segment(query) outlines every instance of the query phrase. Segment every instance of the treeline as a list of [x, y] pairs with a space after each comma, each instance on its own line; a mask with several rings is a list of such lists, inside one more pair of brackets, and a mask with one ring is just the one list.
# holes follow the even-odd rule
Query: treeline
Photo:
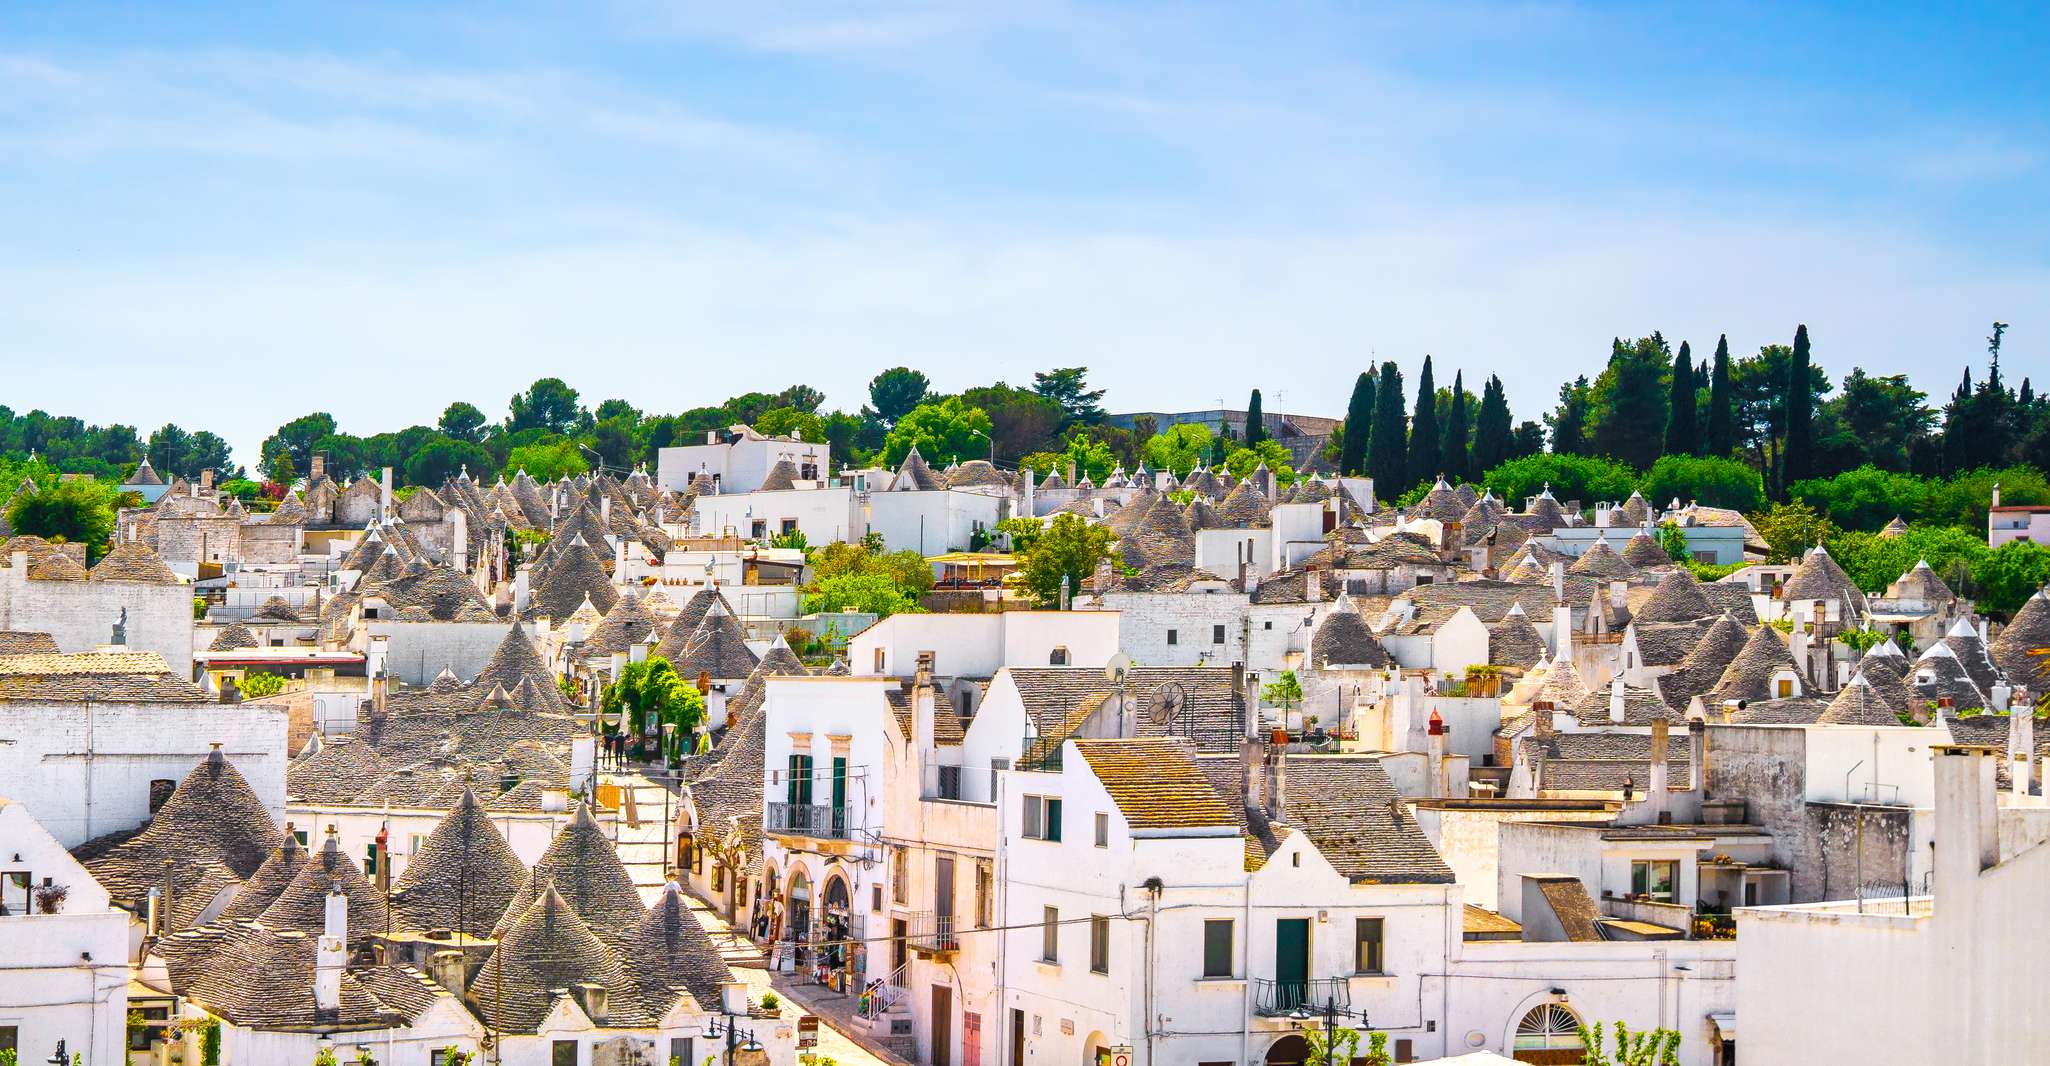
[[[41, 462], [32, 467], [50, 479], [62, 473], [81, 474], [116, 482], [127, 479], [145, 455], [168, 482], [175, 475], [191, 476], [210, 466], [226, 477], [237, 473], [230, 460], [230, 449], [224, 439], [208, 431], [188, 432], [173, 424], [162, 427], [145, 442], [134, 426], [115, 424], [105, 426], [91, 425], [76, 417], [51, 415], [39, 409], [18, 415], [7, 406], [0, 406], [0, 464], [27, 467], [32, 458]], [[9, 491], [20, 480], [10, 477]]]

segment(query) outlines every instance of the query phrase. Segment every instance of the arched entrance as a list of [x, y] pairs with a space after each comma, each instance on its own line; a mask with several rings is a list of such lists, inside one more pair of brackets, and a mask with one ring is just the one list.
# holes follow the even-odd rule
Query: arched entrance
[[812, 916], [810, 881], [804, 866], [793, 865], [788, 874], [784, 927], [784, 938], [793, 945], [792, 955], [798, 967], [805, 965], [808, 953], [805, 946], [810, 940]]
[[1310, 1048], [1305, 1038], [1298, 1034], [1291, 1033], [1283, 1036], [1270, 1046], [1263, 1061], [1269, 1066], [1305, 1066], [1309, 1056]]
[[1520, 1062], [1574, 1066], [1584, 1060], [1584, 1045], [1579, 1034], [1580, 1021], [1572, 1011], [1563, 1005], [1554, 1002], [1539, 1004], [1524, 1015], [1516, 1025], [1513, 1041], [1513, 1057]]
[[1090, 1033], [1085, 1039], [1083, 1046], [1085, 1053], [1084, 1066], [1110, 1066], [1110, 1045], [1107, 1037], [1099, 1031]]
[[833, 870], [827, 875], [820, 905], [818, 941], [821, 945], [817, 961], [821, 982], [843, 992], [849, 991], [851, 977], [849, 963], [853, 956], [847, 942], [852, 938], [850, 896], [847, 879], [839, 870]]

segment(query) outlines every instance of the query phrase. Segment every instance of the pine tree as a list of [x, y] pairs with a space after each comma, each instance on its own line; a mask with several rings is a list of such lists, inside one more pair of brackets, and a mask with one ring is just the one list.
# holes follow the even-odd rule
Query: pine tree
[[1673, 363], [1669, 410], [1664, 449], [1667, 454], [1678, 455], [1697, 454], [1701, 446], [1696, 419], [1696, 388], [1689, 343], [1683, 341]]
[[1554, 454], [1587, 455], [1588, 447], [1586, 436], [1591, 386], [1586, 375], [1560, 386], [1560, 402], [1556, 411], [1545, 418], [1551, 429], [1551, 449]]
[[1265, 427], [1261, 393], [1256, 387], [1251, 393], [1247, 410], [1244, 444], [1248, 447], [1256, 446], [1260, 441], [1267, 439], [1269, 435]]
[[1434, 479], [1443, 472], [1440, 450], [1441, 439], [1436, 410], [1436, 398], [1431, 357], [1427, 355], [1420, 373], [1416, 400], [1411, 420], [1407, 478], [1402, 484], [1403, 489]]
[[1498, 376], [1491, 375], [1484, 388], [1476, 417], [1473, 449], [1469, 465], [1472, 474], [1476, 479], [1509, 459], [1513, 431], [1511, 414], [1507, 405], [1504, 387]]
[[1362, 372], [1357, 377], [1344, 422], [1344, 438], [1339, 465], [1341, 475], [1360, 475], [1366, 473], [1367, 455], [1372, 433], [1375, 397], [1375, 378], [1371, 372]]
[[1725, 334], [1719, 338], [1713, 361], [1713, 369], [1710, 380], [1710, 407], [1705, 436], [1705, 451], [1707, 455], [1719, 458], [1727, 457], [1735, 446], [1734, 427], [1734, 400], [1730, 379], [1731, 367], [1727, 338]]
[[1813, 460], [1813, 433], [1814, 397], [1812, 385], [1810, 341], [1806, 325], [1797, 326], [1789, 368], [1784, 402], [1786, 413], [1786, 443], [1783, 460], [1783, 485], [1789, 486], [1810, 476]]
[[1945, 472], [1952, 475], [1960, 474], [1975, 468], [1978, 452], [1969, 423], [1972, 404], [1972, 382], [1969, 366], [1966, 366], [1960, 384], [1944, 410], [1943, 427], [1943, 448]]
[[1466, 394], [1463, 388], [1463, 371], [1457, 371], [1452, 389], [1452, 399], [1440, 449], [1446, 476], [1456, 482], [1470, 480], [1468, 449], [1468, 431], [1469, 415]]
[[1403, 412], [1402, 379], [1399, 369], [1392, 360], [1382, 364], [1376, 391], [1374, 427], [1370, 444], [1369, 470], [1376, 483], [1377, 495], [1398, 496], [1408, 487], [1404, 480], [1407, 470], [1407, 420]]

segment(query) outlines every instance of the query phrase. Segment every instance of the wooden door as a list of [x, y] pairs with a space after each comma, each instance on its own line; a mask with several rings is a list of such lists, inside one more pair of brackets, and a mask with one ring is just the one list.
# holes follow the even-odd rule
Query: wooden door
[[1302, 1005], [1308, 999], [1309, 965], [1309, 920], [1302, 918], [1276, 920], [1276, 958], [1275, 962], [1276, 1006], [1287, 1010]]
[[931, 989], [932, 1014], [930, 1024], [932, 1066], [951, 1066], [952, 1021], [951, 1008], [951, 987], [935, 983]]

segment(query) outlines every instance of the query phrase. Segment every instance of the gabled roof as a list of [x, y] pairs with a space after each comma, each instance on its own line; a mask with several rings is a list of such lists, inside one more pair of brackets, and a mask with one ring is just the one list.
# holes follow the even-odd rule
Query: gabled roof
[[1168, 738], [1078, 739], [1072, 742], [1134, 831], [1236, 827], [1239, 823], [1192, 760], [1194, 747], [1185, 740]]
[[1454, 876], [1413, 816], [1377, 757], [1366, 755], [1290, 755], [1285, 755], [1287, 779], [1279, 822], [1305, 833], [1321, 853], [1340, 873], [1357, 883], [1452, 884]]

